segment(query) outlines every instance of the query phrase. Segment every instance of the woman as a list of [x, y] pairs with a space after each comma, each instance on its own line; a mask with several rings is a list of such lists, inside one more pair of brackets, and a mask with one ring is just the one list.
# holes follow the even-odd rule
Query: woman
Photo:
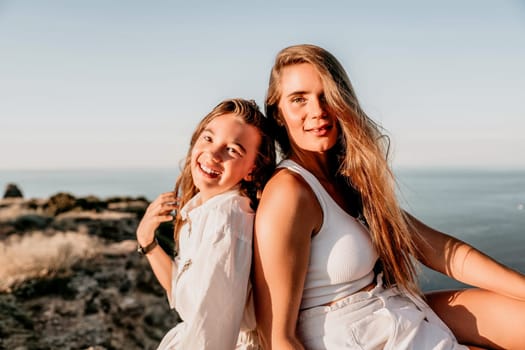
[[[379, 127], [362, 110], [345, 71], [336, 58], [324, 49], [309, 44], [285, 48], [277, 56], [271, 73], [266, 103], [267, 116], [276, 123], [275, 134], [284, 160], [264, 189], [256, 217], [255, 230], [254, 275], [257, 324], [266, 349], [465, 349], [458, 343], [489, 348], [525, 349], [525, 337], [521, 329], [525, 324], [525, 276], [499, 264], [467, 244], [425, 225], [401, 209], [395, 195], [394, 180], [386, 159], [387, 145]], [[478, 288], [461, 291], [442, 292], [426, 296], [425, 304], [415, 279], [413, 257], [431, 268]]]

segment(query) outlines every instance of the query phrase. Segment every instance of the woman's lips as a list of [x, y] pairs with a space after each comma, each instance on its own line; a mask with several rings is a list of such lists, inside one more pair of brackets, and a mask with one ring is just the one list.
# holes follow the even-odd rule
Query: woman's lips
[[312, 133], [318, 136], [324, 136], [329, 133], [332, 128], [332, 125], [330, 124], [326, 124], [318, 127], [312, 128], [306, 130], [307, 132]]

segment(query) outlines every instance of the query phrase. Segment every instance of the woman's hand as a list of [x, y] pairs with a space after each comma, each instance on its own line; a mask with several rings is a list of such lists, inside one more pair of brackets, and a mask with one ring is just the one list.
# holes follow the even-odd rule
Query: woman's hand
[[161, 223], [173, 220], [173, 215], [171, 215], [171, 211], [178, 209], [177, 199], [174, 192], [168, 192], [159, 195], [153, 202], [151, 202], [137, 228], [136, 234], [138, 243], [143, 247], [151, 243], [154, 239], [155, 231]]

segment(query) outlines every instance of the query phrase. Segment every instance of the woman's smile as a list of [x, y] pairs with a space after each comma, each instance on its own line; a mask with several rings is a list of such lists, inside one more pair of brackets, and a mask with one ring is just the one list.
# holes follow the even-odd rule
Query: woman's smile
[[306, 132], [312, 133], [317, 136], [325, 136], [332, 130], [333, 126], [332, 124], [328, 123], [327, 123], [320, 126], [313, 127], [311, 128], [305, 129]]

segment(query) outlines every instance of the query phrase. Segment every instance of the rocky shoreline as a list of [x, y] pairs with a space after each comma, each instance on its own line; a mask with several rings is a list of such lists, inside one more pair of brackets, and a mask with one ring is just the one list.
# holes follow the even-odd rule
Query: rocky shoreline
[[[0, 338], [0, 349], [155, 349], [163, 335], [179, 321], [175, 311], [170, 310], [163, 290], [155, 278], [146, 259], [135, 252], [135, 229], [149, 203], [145, 198], [117, 197], [102, 199], [91, 196], [78, 198], [68, 193], [59, 193], [46, 199], [25, 199], [17, 195], [9, 196], [7, 190], [0, 202]], [[172, 227], [164, 224], [157, 233], [161, 246], [168, 252], [172, 251]]]

